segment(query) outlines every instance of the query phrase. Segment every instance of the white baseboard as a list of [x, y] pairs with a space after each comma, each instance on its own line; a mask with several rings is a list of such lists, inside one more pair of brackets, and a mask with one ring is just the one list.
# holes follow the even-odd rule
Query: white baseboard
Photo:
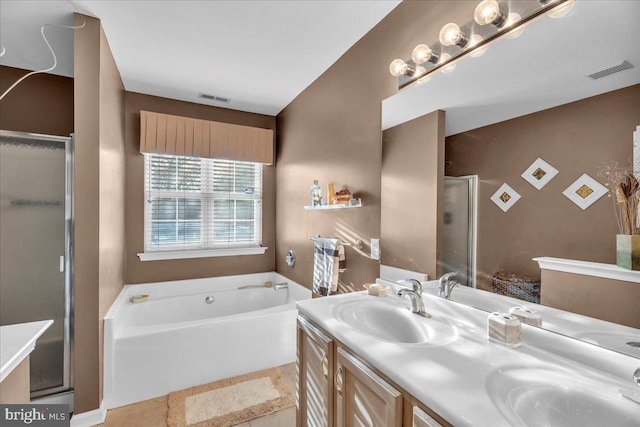
[[103, 400], [99, 408], [94, 410], [82, 413], [74, 414], [70, 421], [70, 427], [91, 427], [100, 424], [104, 423], [106, 418], [107, 410], [104, 400]]

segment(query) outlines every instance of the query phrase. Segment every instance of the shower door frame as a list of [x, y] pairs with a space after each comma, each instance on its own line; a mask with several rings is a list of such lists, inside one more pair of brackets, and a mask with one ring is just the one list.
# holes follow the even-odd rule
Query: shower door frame
[[63, 385], [40, 390], [30, 393], [31, 400], [60, 393], [73, 391], [74, 377], [74, 285], [73, 281], [74, 275], [74, 167], [75, 154], [74, 149], [74, 133], [67, 137], [4, 130], [0, 130], [0, 137], [18, 138], [42, 141], [63, 142], [65, 146], [65, 237], [64, 260], [64, 314], [63, 337], [64, 342], [63, 351]]
[[477, 241], [478, 207], [478, 186], [479, 180], [478, 175], [467, 175], [458, 177], [450, 176], [445, 176], [445, 180], [450, 180], [467, 181], [469, 186], [468, 199], [469, 204], [468, 217], [469, 222], [468, 233], [468, 258], [470, 261], [468, 266], [467, 277], [469, 282], [468, 286], [476, 289], [477, 283]]

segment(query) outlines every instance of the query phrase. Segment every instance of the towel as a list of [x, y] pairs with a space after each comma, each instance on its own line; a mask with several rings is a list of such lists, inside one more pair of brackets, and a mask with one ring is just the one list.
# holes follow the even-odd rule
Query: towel
[[338, 239], [320, 238], [315, 239], [314, 256], [314, 269], [313, 292], [317, 294], [326, 296], [337, 292], [339, 273], [346, 268], [346, 258], [343, 246]]

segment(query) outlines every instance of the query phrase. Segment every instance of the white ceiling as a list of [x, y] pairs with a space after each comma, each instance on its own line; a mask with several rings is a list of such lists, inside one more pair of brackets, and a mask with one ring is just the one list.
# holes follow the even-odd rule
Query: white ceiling
[[[81, 12], [100, 18], [126, 89], [130, 91], [272, 115], [276, 115], [398, 4], [400, 0], [388, 1], [375, 0], [335, 1], [288, 0], [280, 1], [166, 1], [143, 0], [137, 1], [75, 0]], [[40, 25], [52, 22], [70, 24], [73, 7], [68, 1], [4, 1], [0, 2], [1, 40], [8, 52], [0, 60], [1, 64], [30, 69], [43, 68], [51, 64], [51, 59], [39, 33]], [[56, 35], [54, 48], [60, 57], [60, 65], [53, 73], [69, 76], [73, 73], [73, 37], [71, 30], [57, 29], [48, 30]], [[214, 103], [198, 99], [199, 91], [231, 99], [229, 104]]]
[[[383, 101], [383, 130], [439, 109], [446, 110], [446, 136], [451, 135], [535, 112], [632, 85], [640, 82], [640, 1], [579, 0], [568, 15], [560, 19], [544, 17], [530, 24], [521, 36], [515, 39], [501, 38], [492, 44], [482, 57], [461, 59], [453, 72], [449, 74], [436, 73], [427, 83], [410, 87]], [[627, 59], [635, 68], [595, 81], [585, 75], [619, 64]]]
[[[73, 25], [73, 5], [67, 1], [54, 1], [0, 0], [0, 42], [4, 45], [6, 52], [0, 59], [0, 64], [30, 70], [40, 70], [50, 68], [53, 64], [53, 58], [42, 37], [40, 31], [43, 24]], [[73, 30], [59, 27], [47, 27], [44, 32], [55, 52], [58, 60], [57, 67], [50, 73], [69, 77], [73, 76]]]

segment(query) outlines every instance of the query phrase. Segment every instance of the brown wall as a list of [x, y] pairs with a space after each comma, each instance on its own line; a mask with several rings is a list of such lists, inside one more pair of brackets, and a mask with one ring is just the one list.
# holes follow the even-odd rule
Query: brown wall
[[[49, 74], [38, 74], [26, 79], [12, 90], [0, 103], [0, 129], [50, 135], [68, 136], [73, 132], [74, 84], [73, 79]], [[7, 88], [30, 71], [11, 67], [0, 66], [0, 93], [4, 93]]]
[[640, 329], [640, 310], [638, 310], [638, 301], [640, 301], [640, 287], [638, 283], [603, 278], [548, 270], [541, 270], [542, 281], [541, 286], [541, 304], [552, 307]]
[[[437, 39], [440, 28], [445, 22], [465, 22], [471, 20], [477, 1], [404, 1], [351, 48], [334, 64], [278, 115], [277, 182], [277, 238], [276, 267], [277, 271], [311, 288], [313, 265], [313, 247], [308, 237], [318, 234], [351, 241], [357, 238], [366, 242], [363, 251], [346, 248], [347, 270], [340, 278], [340, 291], [358, 290], [361, 283], [374, 280], [379, 274], [379, 262], [369, 259], [370, 239], [380, 236], [381, 116], [381, 101], [397, 92], [396, 80], [388, 73], [389, 63], [396, 58], [409, 58], [415, 44]], [[309, 191], [314, 179], [318, 179], [326, 192], [326, 185], [330, 182], [339, 185], [345, 184], [363, 199], [363, 208], [340, 211], [304, 211], [303, 206], [309, 204]], [[298, 263], [292, 270], [284, 263], [288, 249], [294, 249]]]
[[139, 151], [140, 141], [140, 110], [144, 110], [214, 121], [271, 129], [275, 129], [275, 117], [231, 110], [135, 93], [127, 92], [125, 98], [126, 160], [127, 189], [125, 202], [126, 210], [126, 256], [127, 262], [126, 283], [142, 283], [261, 272], [274, 270], [275, 236], [275, 166], [263, 166], [263, 245], [269, 248], [263, 255], [154, 261], [141, 262], [136, 255], [144, 251], [144, 157]]
[[124, 128], [123, 124], [124, 106], [124, 88], [99, 20], [86, 16], [76, 15], [76, 26], [86, 20], [86, 27], [75, 31], [75, 120], [76, 126], [75, 149], [75, 298], [75, 413], [81, 413], [98, 408], [102, 398], [102, 328], [104, 315], [122, 287], [124, 280]]
[[[561, 193], [584, 172], [604, 184], [603, 178], [598, 177], [599, 167], [610, 161], [616, 161], [623, 165], [629, 164], [632, 153], [632, 134], [638, 124], [640, 113], [640, 84], [630, 87], [459, 134], [446, 138], [447, 176], [479, 175], [478, 206], [478, 244], [477, 249], [478, 287], [489, 289], [491, 274], [500, 269], [540, 278], [540, 271], [533, 257], [548, 256], [606, 263], [615, 263], [615, 237], [617, 230], [611, 198], [605, 196], [583, 211]], [[520, 176], [538, 156], [559, 170], [559, 174], [541, 190], [537, 190]], [[489, 198], [505, 181], [523, 197], [507, 213], [503, 213]]]
[[100, 262], [99, 267], [99, 320], [100, 392], [102, 397], [103, 363], [103, 321], [104, 317], [121, 290], [125, 280], [125, 179], [124, 86], [103, 29], [100, 27], [100, 126], [99, 130], [100, 168], [99, 176], [100, 184], [99, 196], [100, 200], [99, 216], [100, 220], [99, 243]]
[[381, 183], [381, 197], [384, 202], [381, 207], [381, 222], [382, 264], [428, 274], [431, 279], [440, 277], [442, 268], [442, 233], [444, 173], [445, 113], [440, 110], [383, 131]]

